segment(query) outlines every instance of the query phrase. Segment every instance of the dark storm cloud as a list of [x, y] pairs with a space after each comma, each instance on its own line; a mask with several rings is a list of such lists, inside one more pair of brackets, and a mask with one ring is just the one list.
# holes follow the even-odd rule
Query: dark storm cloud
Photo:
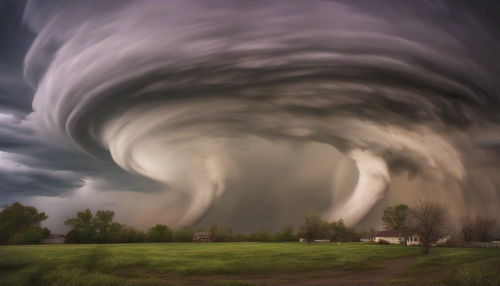
[[469, 168], [489, 165], [498, 158], [483, 159], [487, 151], [477, 149], [473, 141], [497, 134], [499, 103], [498, 50], [500, 46], [495, 18], [499, 5], [483, 2], [473, 7], [464, 1], [221, 1], [131, 1], [103, 6], [97, 2], [56, 2], [28, 5], [26, 18], [38, 35], [26, 58], [25, 77], [37, 90], [34, 102], [35, 117], [44, 131], [62, 142], [73, 144], [94, 157], [115, 162], [125, 170], [190, 193], [192, 198], [184, 219], [189, 222], [201, 218], [224, 191], [238, 162], [233, 161], [240, 136], [255, 136], [264, 140], [325, 143], [342, 151], [355, 161], [360, 174], [358, 185], [349, 200], [341, 206], [332, 207], [328, 216], [332, 218], [341, 213], [354, 224], [385, 196], [393, 173], [408, 172], [423, 179], [466, 182]]
[[[4, 152], [1, 157], [0, 180], [0, 192], [2, 196], [2, 201], [7, 201], [6, 197], [24, 195], [58, 195], [79, 187], [83, 184], [82, 176], [66, 171], [58, 171], [46, 165], [41, 169], [27, 167], [35, 159], [31, 156], [41, 155], [46, 153], [40, 150], [47, 147], [34, 136], [35, 131], [21, 123], [23, 118], [32, 110], [31, 105], [34, 92], [24, 81], [22, 67], [23, 60], [35, 36], [28, 28], [22, 25], [22, 19], [26, 1], [0, 1], [0, 110], [3, 114], [0, 119], [0, 151]], [[19, 161], [9, 161], [6, 157], [17, 156], [13, 154], [23, 154], [25, 159], [25, 165], [21, 166]]]
[[83, 186], [85, 178], [99, 178], [102, 182], [93, 185], [99, 189], [146, 190], [154, 190], [159, 187], [144, 180], [138, 180], [125, 174], [122, 170], [112, 163], [95, 160], [80, 152], [55, 145], [35, 133], [34, 129], [30, 127], [28, 122], [19, 119], [15, 117], [9, 117], [0, 119], [0, 151], [5, 152], [1, 156], [1, 163], [4, 167], [0, 169], [0, 191], [3, 195], [18, 196], [56, 196], [68, 193]]
[[33, 91], [26, 84], [23, 79], [22, 64], [24, 58], [35, 36], [28, 28], [21, 25], [25, 5], [27, 1], [6, 1], [0, 1], [0, 112], [12, 114], [22, 117], [31, 111], [31, 104], [33, 96]]
[[35, 195], [56, 196], [74, 189], [81, 187], [84, 183], [81, 176], [69, 173], [69, 172], [56, 171], [36, 170], [8, 171], [1, 169], [0, 176], [0, 180], [2, 183], [2, 192], [5, 194], [9, 194], [14, 196], [25, 195]]
[[[113, 163], [95, 160], [76, 150], [60, 146], [56, 141], [39, 135], [36, 127], [30, 120], [34, 90], [25, 82], [23, 74], [23, 61], [36, 35], [23, 17], [30, 17], [29, 9], [38, 9], [38, 13], [43, 12], [46, 17], [56, 11], [49, 6], [58, 2], [42, 1], [45, 3], [29, 3], [28, 10], [25, 14], [26, 1], [18, 0], [1, 0], [0, 5], [0, 114], [0, 151], [4, 152], [1, 157], [0, 182], [1, 201], [9, 201], [8, 197], [31, 196], [58, 196], [62, 194], [67, 194], [84, 185], [84, 178], [98, 178], [100, 182], [93, 185], [98, 188], [129, 190], [155, 190], [159, 187], [146, 180], [138, 180], [127, 175]], [[50, 57], [39, 57], [50, 63]], [[57, 52], [57, 47], [51, 50]], [[34, 18], [30, 20], [35, 22]]]

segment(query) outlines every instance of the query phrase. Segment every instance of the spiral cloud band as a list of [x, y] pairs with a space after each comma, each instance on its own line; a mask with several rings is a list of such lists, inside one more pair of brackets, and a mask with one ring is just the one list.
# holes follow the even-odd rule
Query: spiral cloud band
[[[185, 194], [190, 200], [177, 220], [186, 224], [194, 224], [209, 211], [215, 199], [224, 193], [228, 180], [244, 176], [231, 154], [243, 138], [259, 138], [276, 142], [316, 142], [329, 145], [353, 159], [359, 171], [358, 183], [343, 203], [333, 202], [324, 215], [327, 220], [342, 218], [351, 226], [360, 222], [374, 206], [385, 197], [395, 173], [407, 172], [409, 180], [415, 177], [430, 181], [450, 182], [460, 186], [462, 197], [470, 194], [474, 180], [491, 180], [488, 174], [473, 175], [479, 167], [497, 168], [496, 146], [479, 149], [476, 141], [498, 138], [498, 55], [498, 35], [476, 16], [483, 12], [470, 10], [460, 1], [326, 1], [317, 0], [289, 1], [140, 1], [109, 1], [105, 5], [98, 1], [54, 1], [50, 4], [34, 1], [27, 5], [25, 17], [37, 35], [25, 59], [25, 79], [36, 91], [33, 103], [33, 119], [40, 130], [68, 146], [76, 146], [93, 157], [115, 162], [127, 172], [159, 182], [167, 189]], [[499, 196], [497, 191], [482, 197]]]

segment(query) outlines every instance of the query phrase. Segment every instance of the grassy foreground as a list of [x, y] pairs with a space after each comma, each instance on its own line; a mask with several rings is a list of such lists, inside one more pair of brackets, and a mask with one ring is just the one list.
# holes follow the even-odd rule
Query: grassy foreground
[[[417, 258], [404, 274], [396, 277], [396, 282], [405, 284], [411, 281], [424, 281], [421, 276], [426, 276], [437, 284], [450, 285], [497, 285], [500, 281], [500, 249], [433, 248], [429, 257], [422, 256], [418, 247], [406, 247], [395, 245], [375, 245], [360, 243], [318, 243], [314, 244], [294, 243], [164, 243], [160, 244], [55, 245], [16, 246], [0, 246], [0, 285], [175, 285], [192, 283], [196, 285], [203, 282], [207, 285], [255, 285], [233, 281], [279, 275], [307, 275], [307, 272], [334, 269], [341, 269], [353, 272], [383, 268], [383, 261], [394, 258], [407, 257]], [[473, 281], [484, 281], [479, 284]]]

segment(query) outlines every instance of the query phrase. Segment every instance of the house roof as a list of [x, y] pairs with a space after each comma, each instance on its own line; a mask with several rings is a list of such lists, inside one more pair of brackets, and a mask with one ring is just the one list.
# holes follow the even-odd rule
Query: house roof
[[60, 238], [60, 237], [64, 238], [65, 236], [61, 234], [52, 234], [48, 236], [41, 239], [49, 239]]
[[404, 236], [404, 231], [398, 231], [393, 230], [389, 231], [382, 231], [376, 234], [374, 237], [399, 237]]
[[364, 235], [364, 236], [360, 238], [362, 239], [370, 239], [373, 237], [370, 235]]
[[214, 234], [210, 232], [199, 232], [194, 234], [200, 238], [208, 238]]

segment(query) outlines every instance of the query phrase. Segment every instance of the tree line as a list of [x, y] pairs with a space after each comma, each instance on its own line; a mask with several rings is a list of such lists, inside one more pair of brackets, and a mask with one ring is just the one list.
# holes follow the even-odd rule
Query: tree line
[[213, 233], [216, 237], [218, 242], [299, 242], [301, 237], [305, 237], [307, 241], [311, 242], [319, 238], [325, 238], [331, 241], [360, 241], [361, 236], [368, 233], [375, 233], [374, 228], [367, 232], [358, 233], [353, 227], [347, 227], [342, 219], [332, 222], [324, 222], [320, 220], [320, 216], [317, 211], [313, 210], [305, 211], [302, 215], [303, 224], [301, 226], [298, 233], [294, 235], [294, 230], [292, 226], [285, 227], [282, 231], [272, 234], [266, 229], [260, 229], [248, 234], [238, 233], [233, 235], [233, 229], [229, 226], [220, 226], [214, 223], [208, 227], [203, 227], [193, 230], [187, 226], [184, 226], [175, 231], [171, 230], [168, 226], [160, 224], [150, 228], [145, 232], [139, 230], [131, 226], [123, 225], [113, 221], [114, 215], [114, 211], [104, 210], [98, 210], [94, 216], [89, 208], [84, 211], [76, 213], [76, 217], [67, 219], [64, 224], [73, 228], [66, 236], [66, 243], [123, 243], [146, 242], [192, 242], [194, 234], [198, 232], [208, 232]]
[[[77, 212], [75, 217], [66, 219], [64, 224], [72, 228], [66, 235], [66, 243], [131, 243], [154, 242], [192, 242], [195, 232], [211, 232], [216, 236], [218, 242], [297, 242], [302, 238], [309, 242], [321, 239], [330, 241], [343, 242], [347, 241], [358, 242], [363, 235], [375, 236], [376, 230], [372, 228], [368, 231], [358, 232], [354, 227], [346, 226], [342, 219], [331, 222], [322, 221], [319, 213], [312, 209], [304, 211], [301, 216], [302, 223], [296, 235], [292, 226], [285, 227], [282, 231], [272, 234], [267, 229], [260, 229], [249, 234], [237, 233], [233, 235], [233, 229], [229, 226], [221, 226], [213, 224], [208, 227], [201, 227], [195, 230], [185, 226], [174, 231], [167, 226], [159, 223], [145, 231], [123, 224], [114, 221], [115, 211], [107, 210], [100, 210], [93, 214], [89, 208], [85, 210]], [[449, 212], [449, 205], [427, 197], [416, 197], [410, 205], [400, 204], [383, 209], [382, 220], [385, 229], [402, 231], [405, 246], [409, 236], [417, 236], [423, 253], [427, 254], [431, 246], [444, 238], [452, 236], [459, 237], [463, 242], [480, 241], [489, 241], [493, 237], [493, 233], [498, 221], [491, 215], [485, 212], [473, 214], [467, 213], [460, 217], [458, 228], [454, 225], [452, 217]], [[0, 214], [0, 244], [34, 244], [39, 243], [39, 239], [50, 235], [50, 230], [41, 226], [41, 222], [49, 217], [43, 212], [39, 212], [35, 207], [23, 205], [16, 202], [10, 205], [5, 205]]]
[[[238, 233], [234, 234], [232, 227], [213, 224], [208, 227], [201, 227], [195, 230], [185, 226], [174, 231], [164, 224], [157, 224], [146, 231], [142, 231], [134, 227], [114, 221], [115, 212], [110, 210], [100, 210], [94, 213], [89, 209], [77, 212], [75, 217], [69, 218], [64, 221], [65, 225], [72, 228], [65, 236], [66, 243], [77, 243], [81, 244], [104, 243], [183, 242], [192, 242], [195, 232], [211, 232], [216, 236], [218, 242], [299, 242], [301, 237], [307, 237], [308, 241], [312, 241], [320, 236], [326, 237], [332, 241], [358, 241], [363, 234], [350, 227], [346, 227], [343, 220], [330, 223], [319, 221], [319, 214], [313, 210], [304, 212], [303, 218], [312, 219], [316, 221], [304, 222], [298, 233], [294, 234], [294, 228], [290, 226], [285, 227], [282, 231], [272, 234], [266, 229], [260, 229], [248, 234]], [[37, 244], [41, 238], [51, 235], [49, 230], [40, 226], [42, 222], [49, 217], [44, 213], [39, 213], [35, 207], [22, 205], [18, 201], [10, 205], [6, 205], [0, 213], [0, 244]], [[309, 233], [310, 229], [314, 233]]]
[[271, 235], [268, 230], [261, 229], [247, 235], [241, 233], [233, 234], [233, 229], [229, 226], [221, 226], [213, 224], [209, 227], [203, 227], [193, 230], [187, 226], [184, 226], [175, 231], [171, 230], [168, 226], [162, 224], [158, 224], [150, 228], [145, 232], [139, 230], [131, 226], [123, 225], [113, 221], [114, 215], [114, 211], [104, 210], [98, 210], [94, 216], [89, 208], [84, 211], [76, 213], [76, 217], [67, 219], [65, 225], [73, 227], [66, 236], [66, 243], [126, 243], [149, 242], [155, 243], [166, 242], [192, 242], [195, 232], [211, 232], [216, 236], [218, 242], [242, 242], [246, 241], [257, 242], [284, 242], [299, 241], [298, 237], [294, 235], [292, 227], [286, 227], [283, 232], [276, 233]]
[[301, 216], [302, 224], [299, 230], [298, 235], [303, 238], [309, 243], [321, 239], [327, 240], [331, 242], [343, 242], [341, 241], [359, 242], [362, 236], [369, 234], [374, 235], [376, 231], [372, 228], [368, 231], [359, 232], [353, 227], [347, 227], [342, 219], [332, 222], [322, 221], [318, 212], [312, 208], [303, 212]]

